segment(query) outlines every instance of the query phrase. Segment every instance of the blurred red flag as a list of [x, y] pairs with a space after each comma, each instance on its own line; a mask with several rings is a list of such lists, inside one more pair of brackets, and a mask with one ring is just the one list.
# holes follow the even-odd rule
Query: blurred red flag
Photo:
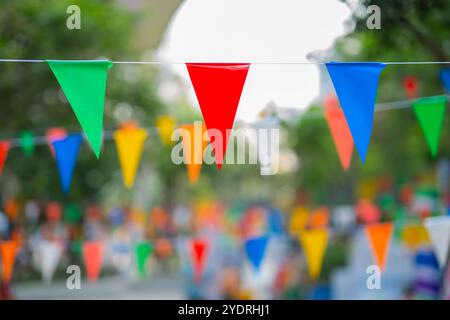
[[191, 251], [193, 262], [194, 275], [194, 279], [196, 282], [200, 282], [203, 275], [203, 272], [208, 250], [208, 244], [206, 240], [200, 239], [195, 239], [191, 241]]
[[10, 142], [8, 141], [0, 141], [0, 176], [2, 175], [4, 166], [5, 163], [8, 155], [10, 146]]
[[406, 76], [403, 80], [403, 86], [409, 99], [413, 99], [417, 97], [418, 92], [418, 88], [419, 82], [417, 78], [412, 76]]
[[103, 261], [103, 255], [104, 251], [103, 244], [99, 241], [87, 241], [83, 243], [83, 257], [87, 274], [88, 281], [92, 282], [96, 282], [99, 276], [102, 267]]

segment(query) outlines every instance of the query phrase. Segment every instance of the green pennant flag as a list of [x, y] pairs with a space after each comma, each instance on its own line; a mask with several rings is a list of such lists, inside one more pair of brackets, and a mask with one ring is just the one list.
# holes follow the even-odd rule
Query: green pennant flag
[[20, 138], [22, 149], [23, 152], [26, 157], [30, 157], [33, 155], [34, 151], [34, 137], [32, 132], [30, 131], [23, 131], [21, 134]]
[[148, 259], [152, 253], [153, 251], [153, 245], [149, 242], [142, 242], [138, 244], [137, 244], [135, 248], [136, 255], [137, 261], [137, 265], [138, 271], [141, 277], [144, 277], [146, 273], [146, 264]]
[[424, 133], [426, 141], [433, 156], [436, 157], [438, 150], [440, 136], [441, 134], [447, 99], [447, 96], [437, 96], [433, 97], [430, 97], [418, 99], [413, 103], [413, 108]]
[[102, 140], [104, 106], [107, 77], [107, 69], [112, 67], [112, 62], [107, 60], [87, 61], [74, 61], [46, 60], [50, 67], [73, 110], [97, 158], [99, 157]]

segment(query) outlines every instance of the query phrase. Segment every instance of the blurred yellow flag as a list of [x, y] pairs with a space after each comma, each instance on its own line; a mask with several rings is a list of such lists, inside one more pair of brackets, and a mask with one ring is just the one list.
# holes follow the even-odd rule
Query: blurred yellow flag
[[128, 127], [119, 129], [114, 134], [114, 138], [118, 153], [119, 161], [125, 186], [130, 189], [133, 186], [137, 170], [140, 160], [143, 148], [143, 145], [147, 137], [147, 131], [143, 129]]
[[306, 208], [301, 206], [296, 206], [291, 214], [291, 216], [289, 226], [289, 231], [292, 236], [298, 236], [302, 230], [306, 227], [308, 220], [308, 212]]
[[402, 235], [402, 239], [407, 247], [411, 249], [415, 249], [422, 245], [427, 244], [429, 243], [429, 239], [428, 234], [425, 228], [421, 225], [408, 225], [410, 226], [405, 226], [403, 229]]
[[310, 276], [313, 279], [317, 279], [320, 274], [323, 260], [325, 252], [327, 247], [328, 241], [328, 229], [312, 229], [310, 230], [305, 230], [301, 233], [300, 237], [300, 242], [303, 248], [307, 263]]
[[175, 129], [176, 123], [175, 119], [168, 115], [164, 115], [157, 117], [155, 122], [159, 132], [161, 141], [166, 145], [171, 145], [172, 143], [171, 137], [172, 133]]

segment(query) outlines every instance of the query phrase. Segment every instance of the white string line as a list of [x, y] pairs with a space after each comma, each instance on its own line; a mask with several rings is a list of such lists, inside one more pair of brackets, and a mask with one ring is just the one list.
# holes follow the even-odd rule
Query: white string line
[[[450, 61], [394, 61], [390, 62], [372, 61], [362, 61], [358, 62], [356, 61], [354, 62], [337, 62], [340, 63], [382, 63], [388, 65], [445, 65], [450, 64]], [[171, 65], [191, 63], [200, 63], [200, 62], [178, 61], [111, 61], [112, 63], [117, 64], [132, 64], [155, 65]], [[254, 62], [241, 62], [244, 63], [249, 63], [255, 65], [324, 65], [329, 62], [315, 62], [279, 61], [268, 62], [260, 61], [256, 61]], [[0, 59], [0, 62], [23, 63], [43, 63], [48, 60], [42, 59]], [[53, 60], [56, 61], [106, 61], [104, 60]], [[201, 62], [202, 63], [216, 63], [214, 62]]]
[[[375, 104], [375, 112], [379, 112], [391, 110], [403, 109], [410, 108], [412, 103], [415, 100], [401, 100], [399, 101], [380, 103]], [[324, 111], [315, 111], [299, 116], [300, 120], [306, 120], [319, 119], [324, 117]], [[33, 136], [33, 145], [37, 146], [44, 145], [48, 145], [48, 141], [49, 141], [47, 136]], [[10, 141], [10, 148], [20, 147], [23, 145], [21, 137], [13, 137], [15, 138], [3, 139]], [[103, 132], [103, 140], [111, 140], [114, 138], [113, 134], [118, 129], [105, 129]], [[155, 135], [159, 135], [159, 129], [154, 126], [147, 127], [141, 128], [147, 130], [149, 136]], [[244, 123], [241, 125], [250, 127], [254, 124], [250, 123]], [[177, 128], [185, 124], [193, 124], [191, 123], [181, 123], [176, 125]], [[80, 131], [75, 131], [71, 132], [68, 132], [68, 134], [73, 133], [80, 133]], [[447, 98], [450, 99], [450, 95], [446, 95]], [[422, 97], [425, 98], [430, 98], [428, 97]]]

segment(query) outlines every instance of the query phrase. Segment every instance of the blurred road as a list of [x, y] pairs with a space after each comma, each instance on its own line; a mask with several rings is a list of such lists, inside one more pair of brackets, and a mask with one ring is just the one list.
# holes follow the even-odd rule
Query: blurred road
[[89, 300], [94, 299], [121, 299], [125, 300], [129, 299], [144, 300], [162, 299], [164, 300], [185, 299], [184, 281], [175, 275], [171, 277], [164, 277], [152, 278], [144, 281], [134, 282], [128, 281], [121, 277], [104, 278], [94, 284], [82, 282], [80, 290], [69, 290], [66, 286], [66, 282], [56, 282], [51, 284], [39, 283], [22, 284], [13, 286], [13, 293], [16, 299], [28, 299], [32, 300], [51, 299], [60, 300], [85, 299]]

